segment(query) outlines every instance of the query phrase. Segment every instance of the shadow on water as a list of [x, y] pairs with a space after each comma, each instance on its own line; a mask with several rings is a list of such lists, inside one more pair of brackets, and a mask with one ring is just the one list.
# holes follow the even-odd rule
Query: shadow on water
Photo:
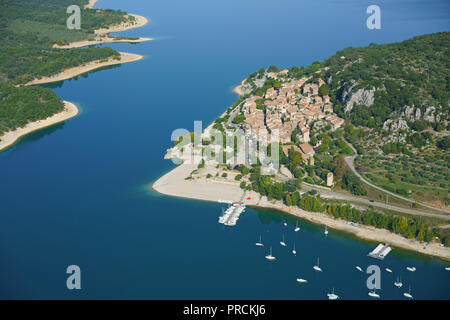
[[49, 83], [40, 85], [40, 86], [52, 89], [61, 88], [62, 88], [64, 83], [67, 82], [74, 81], [78, 81], [80, 77], [80, 79], [84, 79], [88, 78], [90, 74], [93, 74], [102, 71], [113, 69], [120, 68], [122, 64], [115, 64], [117, 65], [106, 66], [87, 72], [75, 77], [69, 79], [56, 82]]
[[45, 137], [46, 136], [50, 135], [55, 132], [64, 128], [65, 124], [65, 122], [61, 122], [51, 126], [40, 129], [30, 133], [18, 139], [15, 143], [8, 147], [0, 151], [0, 154], [5, 151], [10, 150], [13, 148], [19, 148], [29, 143], [32, 143]]

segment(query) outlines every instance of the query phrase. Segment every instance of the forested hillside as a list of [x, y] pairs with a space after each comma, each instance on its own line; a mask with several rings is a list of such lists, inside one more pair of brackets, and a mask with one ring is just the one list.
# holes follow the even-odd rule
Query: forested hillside
[[66, 43], [79, 40], [84, 40], [93, 36], [94, 30], [122, 22], [125, 18], [125, 13], [120, 11], [84, 9], [81, 13], [82, 30], [69, 30], [66, 26], [66, 21], [69, 16], [66, 12], [68, 6], [77, 5], [83, 8], [89, 0], [0, 0], [0, 135], [6, 131], [23, 126], [28, 122], [46, 118], [63, 109], [63, 103], [50, 89], [39, 87], [24, 87], [18, 88], [14, 86], [26, 83], [36, 78], [54, 75], [68, 68], [77, 66], [91, 61], [111, 58], [119, 56], [118, 52], [110, 48], [80, 48], [63, 50], [51, 47], [56, 43]]
[[35, 121], [46, 118], [54, 114], [63, 110], [63, 103], [53, 91], [46, 88], [38, 87], [21, 87], [17, 88], [10, 84], [5, 82], [0, 82], [0, 136], [7, 131], [24, 126], [29, 122]]
[[374, 44], [361, 48], [349, 48], [339, 51], [320, 65], [320, 73], [328, 83], [332, 100], [335, 104], [335, 112], [352, 122], [346, 130], [346, 137], [357, 149], [360, 154], [356, 162], [357, 169], [370, 181], [390, 191], [441, 207], [449, 206], [450, 158], [448, 148], [449, 135], [450, 67], [450, 32], [445, 32], [420, 36], [398, 43], [379, 45]]
[[[327, 82], [321, 88], [321, 96], [329, 94], [335, 112], [346, 121], [342, 129], [332, 132], [315, 134], [314, 130], [318, 121], [307, 124], [311, 127], [311, 144], [317, 146], [314, 169], [317, 176], [323, 175], [318, 167], [333, 172], [342, 188], [358, 195], [364, 195], [364, 189], [356, 176], [340, 174], [336, 169], [337, 159], [323, 160], [333, 155], [330, 140], [343, 138], [351, 143], [356, 149], [359, 155], [355, 162], [355, 167], [366, 179], [383, 188], [414, 200], [449, 209], [450, 205], [449, 191], [450, 171], [449, 105], [450, 97], [450, 31], [420, 36], [401, 42], [381, 45], [373, 44], [366, 47], [344, 49], [322, 62], [315, 62], [308, 66], [296, 66], [289, 68], [286, 77], [298, 79], [309, 77], [308, 83], [316, 83], [319, 78]], [[246, 93], [252, 92], [261, 97], [266, 90], [274, 85], [272, 80], [266, 80], [267, 73], [279, 71], [278, 67], [270, 66], [267, 70], [262, 68], [250, 75], [245, 84]], [[309, 176], [315, 176], [311, 168]], [[335, 144], [340, 145], [337, 139]]]
[[416, 37], [402, 42], [382, 45], [371, 44], [370, 46], [361, 48], [349, 48], [339, 51], [322, 64], [324, 77], [328, 79], [328, 83], [337, 106], [336, 110], [344, 117], [346, 112], [355, 125], [361, 125], [371, 127], [382, 127], [386, 121], [396, 118], [403, 118], [408, 124], [411, 129], [415, 129], [414, 122], [419, 121], [428, 121], [430, 126], [438, 130], [446, 129], [445, 124], [449, 113], [450, 87], [449, 71], [450, 65], [450, 32], [444, 32]]

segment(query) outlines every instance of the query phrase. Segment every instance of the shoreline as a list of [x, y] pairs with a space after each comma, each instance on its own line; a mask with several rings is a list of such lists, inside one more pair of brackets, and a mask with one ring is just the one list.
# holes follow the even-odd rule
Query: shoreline
[[[356, 226], [347, 224], [347, 221], [333, 218], [323, 213], [308, 212], [298, 207], [289, 207], [285, 205], [280, 201], [270, 201], [253, 191], [247, 191], [243, 203], [248, 206], [259, 208], [271, 209], [281, 211], [309, 221], [316, 224], [321, 224], [331, 228], [347, 232], [352, 234], [361, 239], [386, 243], [390, 243], [392, 247], [397, 247], [450, 261], [450, 248], [442, 247], [436, 243], [430, 243], [426, 249], [423, 249], [425, 244], [413, 239], [408, 239], [384, 229], [377, 229], [374, 227], [362, 225]], [[236, 202], [240, 200], [244, 192], [239, 186], [239, 183], [220, 181], [220, 179], [207, 179], [203, 178], [195, 180], [184, 180], [198, 166], [183, 164], [174, 168], [154, 182], [150, 187], [161, 194], [178, 197], [199, 200], [216, 202], [219, 200], [230, 200]], [[247, 197], [253, 197], [249, 200], [246, 200]]]
[[106, 61], [102, 62], [99, 60], [92, 61], [83, 65], [66, 69], [59, 73], [55, 75], [49, 77], [45, 77], [38, 79], [33, 80], [25, 84], [25, 86], [44, 84], [66, 80], [79, 76], [83, 74], [103, 67], [126, 63], [137, 61], [143, 59], [144, 56], [130, 53], [120, 52], [120, 60], [116, 60], [111, 58]]
[[79, 108], [73, 103], [68, 101], [64, 101], [64, 110], [49, 117], [45, 119], [40, 120], [26, 124], [24, 127], [15, 129], [15, 130], [7, 132], [0, 137], [0, 152], [7, 148], [15, 144], [19, 139], [28, 134], [33, 132], [53, 125], [67, 120], [74, 117], [79, 113]]
[[105, 28], [95, 30], [95, 35], [102, 39], [89, 41], [90, 40], [84, 40], [72, 42], [66, 45], [60, 45], [54, 44], [53, 47], [54, 48], [64, 49], [77, 48], [94, 45], [110, 43], [137, 43], [155, 40], [154, 38], [140, 37], [137, 39], [117, 39], [108, 35], [111, 33], [121, 32], [133, 29], [142, 27], [148, 24], [148, 20], [146, 17], [135, 14], [127, 14], [127, 16], [133, 16], [136, 20], [136, 24], [123, 23]]
[[98, 0], [89, 0], [89, 3], [84, 6], [84, 9], [92, 9], [95, 4]]
[[242, 87], [245, 81], [245, 79], [241, 82], [242, 83], [238, 85], [233, 88], [233, 92], [239, 96], [241, 96], [245, 95], [245, 93], [242, 89]]

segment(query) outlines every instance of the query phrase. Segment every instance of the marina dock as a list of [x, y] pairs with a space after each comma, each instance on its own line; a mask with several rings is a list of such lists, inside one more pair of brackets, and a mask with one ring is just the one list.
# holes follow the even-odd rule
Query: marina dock
[[[240, 203], [235, 203], [231, 205], [230, 205], [226, 211], [220, 216], [218, 222], [227, 226], [235, 226], [240, 216], [245, 210], [245, 205]], [[230, 203], [228, 202], [220, 202], [223, 203]]]
[[380, 243], [375, 249], [368, 254], [369, 257], [375, 258], [381, 260], [383, 260], [389, 253], [392, 249], [389, 245], [389, 243], [384, 244], [384, 245]]

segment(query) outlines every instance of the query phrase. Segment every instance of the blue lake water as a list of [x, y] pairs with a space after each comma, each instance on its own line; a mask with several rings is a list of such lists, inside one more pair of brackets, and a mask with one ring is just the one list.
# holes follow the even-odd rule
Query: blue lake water
[[[171, 162], [163, 160], [164, 151], [171, 145], [170, 134], [176, 127], [193, 130], [193, 120], [202, 120], [206, 126], [219, 115], [236, 99], [231, 88], [260, 67], [303, 65], [326, 58], [344, 47], [399, 41], [422, 34], [449, 30], [450, 3], [445, 0], [417, 1], [403, 0], [375, 1], [347, 0], [279, 0], [190, 0], [142, 1], [100, 0], [96, 7], [118, 9], [147, 16], [151, 21], [146, 27], [122, 33], [131, 36], [153, 36], [159, 40], [138, 44], [115, 44], [114, 49], [146, 55], [144, 60], [91, 73], [86, 76], [49, 86], [62, 98], [76, 103], [83, 109], [81, 114], [65, 123], [33, 133], [0, 155], [0, 298], [63, 299], [135, 298], [140, 299], [200, 298], [237, 299], [324, 299], [332, 287], [344, 299], [367, 299], [366, 275], [355, 270], [356, 264], [364, 268], [373, 263], [393, 269], [393, 274], [382, 272], [380, 296], [386, 299], [401, 299], [410, 285], [416, 299], [450, 299], [450, 272], [443, 270], [448, 264], [439, 259], [395, 249], [382, 263], [365, 256], [377, 244], [359, 240], [343, 232], [331, 230], [328, 236], [323, 235], [323, 227], [300, 221], [302, 231], [293, 233], [296, 219], [275, 211], [247, 209], [235, 228], [226, 229], [216, 221], [221, 211], [221, 204], [166, 197], [149, 190], [148, 185], [174, 166]], [[66, 267], [73, 264], [80, 265], [82, 273], [82, 291], [69, 291], [66, 287]], [[378, 4], [382, 11], [382, 30], [367, 30], [365, 9], [371, 4]], [[278, 261], [270, 263], [264, 259], [271, 244]], [[392, 285], [397, 275], [402, 276], [404, 287], [399, 290]], [[323, 274], [314, 273], [312, 267], [319, 256]], [[264, 248], [254, 246], [259, 235], [263, 236]], [[294, 280], [298, 277], [309, 279], [309, 284], [300, 285]], [[284, 232], [288, 248], [283, 248], [278, 244]], [[412, 274], [404, 269], [413, 264], [418, 270]], [[295, 241], [298, 257], [289, 253]], [[282, 226], [287, 218], [289, 227]]]

